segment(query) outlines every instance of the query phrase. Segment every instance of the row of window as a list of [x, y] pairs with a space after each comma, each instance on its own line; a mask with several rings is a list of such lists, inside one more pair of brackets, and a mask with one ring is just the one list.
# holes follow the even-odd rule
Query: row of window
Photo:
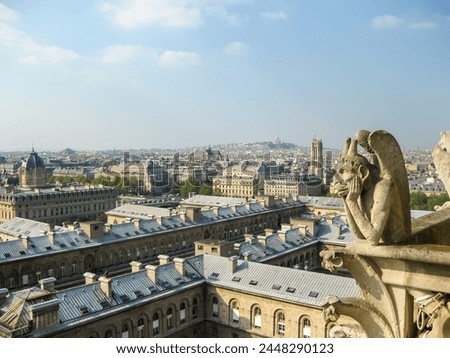
[[194, 297], [191, 304], [187, 301], [182, 302], [177, 308], [173, 304], [164, 311], [160, 310], [155, 310], [149, 319], [146, 317], [142, 317], [138, 319], [135, 332], [133, 332], [132, 322], [127, 322], [122, 325], [121, 330], [117, 333], [117, 329], [109, 328], [104, 332], [103, 337], [108, 338], [120, 337], [123, 338], [134, 338], [156, 337], [170, 332], [185, 325], [189, 320], [193, 321], [199, 318], [199, 306], [200, 300], [198, 297]]
[[[283, 336], [286, 334], [286, 313], [282, 310], [278, 310], [273, 313], [273, 327], [274, 335]], [[239, 302], [236, 300], [232, 300], [228, 306], [229, 312], [228, 311], [229, 324], [239, 326], [243, 318], [241, 316], [241, 311], [239, 307]], [[250, 320], [252, 329], [258, 331], [263, 329], [263, 313], [262, 309], [258, 304], [252, 307]], [[303, 316], [300, 320], [300, 336], [304, 338], [311, 338], [311, 319], [307, 316]], [[215, 295], [212, 300], [212, 317], [219, 317], [219, 300]]]

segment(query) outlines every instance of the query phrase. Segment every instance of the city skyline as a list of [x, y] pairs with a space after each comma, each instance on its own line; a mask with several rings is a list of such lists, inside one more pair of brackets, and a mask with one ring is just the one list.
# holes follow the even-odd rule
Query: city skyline
[[285, 142], [307, 146], [316, 134], [327, 148], [338, 148], [359, 129], [385, 129], [394, 134], [402, 147], [428, 149], [438, 143], [440, 131], [446, 130], [450, 105], [449, 63], [450, 7], [440, 1], [319, 1], [183, 0], [103, 0], [71, 3], [51, 1], [0, 1], [0, 83], [3, 133], [0, 151], [28, 150], [34, 145], [38, 151], [71, 148], [76, 150], [126, 148], [174, 148], [212, 146], [227, 143], [271, 141], [278, 135]]

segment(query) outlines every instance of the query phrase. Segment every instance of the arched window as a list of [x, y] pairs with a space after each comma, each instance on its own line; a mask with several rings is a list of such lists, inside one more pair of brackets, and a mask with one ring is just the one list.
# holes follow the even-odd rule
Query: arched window
[[138, 321], [137, 331], [138, 335], [138, 338], [144, 338], [145, 336], [145, 323], [143, 318], [140, 318]]
[[255, 329], [260, 329], [262, 326], [262, 315], [260, 307], [259, 308], [258, 306], [254, 308], [253, 313], [253, 325]]
[[278, 312], [276, 316], [276, 324], [277, 334], [282, 335], [286, 334], [285, 333], [285, 314], [282, 312]]
[[111, 330], [109, 328], [105, 333], [105, 338], [113, 338], [113, 334]]
[[166, 318], [167, 322], [167, 329], [169, 330], [173, 328], [173, 312], [172, 308], [168, 308], [167, 310], [167, 314]]
[[215, 295], [212, 300], [212, 316], [214, 317], [218, 317], [219, 315], [219, 302], [217, 297]]
[[311, 322], [309, 318], [307, 317], [306, 317], [301, 320], [301, 337], [306, 338], [311, 338]]
[[231, 309], [231, 314], [230, 312], [232, 324], [233, 323], [238, 325], [240, 320], [239, 305], [237, 301], [233, 301], [230, 307]]
[[180, 309], [180, 324], [184, 324], [186, 321], [186, 307], [184, 301], [182, 304], [181, 302]]
[[160, 333], [159, 322], [159, 316], [157, 312], [155, 312], [152, 318], [152, 324], [153, 334], [154, 336], [159, 334]]
[[198, 316], [198, 302], [197, 298], [195, 298], [193, 299], [192, 314], [192, 319], [196, 319]]
[[129, 328], [128, 324], [124, 324], [122, 327], [122, 333], [121, 337], [124, 338], [129, 338]]

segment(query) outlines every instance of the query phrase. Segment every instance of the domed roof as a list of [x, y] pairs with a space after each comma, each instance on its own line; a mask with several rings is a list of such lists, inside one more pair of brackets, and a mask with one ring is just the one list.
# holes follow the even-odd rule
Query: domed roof
[[22, 167], [26, 169], [27, 170], [34, 170], [39, 169], [37, 168], [45, 169], [45, 165], [41, 157], [35, 152], [33, 148], [27, 160], [22, 163]]

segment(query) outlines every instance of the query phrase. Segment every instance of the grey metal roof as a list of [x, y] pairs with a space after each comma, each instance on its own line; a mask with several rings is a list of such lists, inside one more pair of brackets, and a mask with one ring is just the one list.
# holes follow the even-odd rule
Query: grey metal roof
[[240, 256], [249, 255], [252, 261], [263, 262], [267, 260], [309, 246], [320, 243], [317, 239], [312, 237], [301, 235], [298, 229], [291, 229], [286, 231], [286, 240], [281, 240], [279, 232], [268, 236], [264, 245], [258, 241], [258, 237], [249, 240], [239, 245]]
[[[21, 235], [29, 236], [30, 237], [39, 236], [46, 232], [50, 231], [50, 225], [46, 223], [18, 217], [14, 218], [0, 224], [0, 236], [2, 232], [3, 233], [11, 236], [18, 237]], [[64, 227], [57, 226], [52, 230], [55, 231], [62, 232], [67, 231]]]
[[159, 216], [163, 217], [164, 216], [170, 216], [171, 210], [167, 208], [163, 208], [151, 206], [147, 206], [134, 204], [124, 204], [105, 213], [108, 215], [112, 215], [132, 218], [147, 219]]
[[347, 224], [343, 217], [339, 215], [333, 218], [331, 224], [324, 219], [319, 222], [319, 230], [316, 235], [317, 239], [324, 243], [332, 243], [332, 244], [344, 246], [354, 241], [356, 238], [353, 232]]
[[33, 332], [33, 336], [38, 336], [87, 321], [93, 321], [101, 316], [107, 315], [169, 295], [197, 285], [208, 284], [257, 295], [319, 307], [326, 304], [328, 296], [347, 297], [356, 297], [361, 295], [355, 279], [274, 266], [240, 260], [237, 261], [237, 270], [233, 273], [230, 267], [230, 260], [224, 257], [209, 255], [197, 255], [184, 260], [186, 274], [182, 275], [176, 270], [174, 262], [158, 266], [156, 270], [157, 278], [156, 283], [151, 280], [146, 269], [110, 278], [112, 296], [108, 298], [101, 288], [101, 283], [97, 282], [56, 292], [48, 292], [36, 287], [16, 292], [10, 293], [0, 308], [6, 313], [0, 316], [0, 324], [11, 330], [21, 327], [28, 328], [30, 306], [44, 302], [59, 302], [60, 325]]
[[327, 207], [340, 208], [344, 209], [344, 205], [343, 200], [342, 198], [327, 197], [311, 196], [299, 196], [298, 199], [306, 205], [311, 205]]
[[[337, 276], [282, 267], [263, 264], [255, 262], [250, 262], [239, 259], [236, 272], [232, 273], [230, 268], [231, 264], [229, 259], [217, 256], [209, 255], [204, 255], [204, 274], [208, 283], [257, 295], [262, 295], [278, 299], [297, 302], [314, 306], [322, 306], [326, 304], [328, 296], [347, 297], [356, 297], [360, 296], [360, 291], [355, 280], [351, 278]], [[287, 288], [292, 288], [295, 292], [288, 292]], [[280, 286], [279, 289], [273, 289], [274, 285]], [[311, 293], [318, 293], [315, 295], [311, 296]], [[235, 278], [240, 278], [239, 282]]]
[[27, 244], [22, 240], [13, 240], [4, 242], [0, 242], [0, 262], [8, 260], [11, 260], [29, 255], [33, 255], [57, 251], [61, 251], [95, 244], [95, 242], [91, 241], [86, 234], [79, 230], [73, 231], [65, 231], [55, 233], [55, 239], [53, 244], [51, 241], [49, 235], [44, 235], [36, 237], [29, 237], [27, 240]]
[[196, 205], [216, 207], [220, 207], [230, 205], [241, 205], [245, 203], [245, 200], [241, 198], [223, 197], [215, 196], [197, 195], [193, 196], [193, 197], [186, 199], [181, 202], [181, 205]]

